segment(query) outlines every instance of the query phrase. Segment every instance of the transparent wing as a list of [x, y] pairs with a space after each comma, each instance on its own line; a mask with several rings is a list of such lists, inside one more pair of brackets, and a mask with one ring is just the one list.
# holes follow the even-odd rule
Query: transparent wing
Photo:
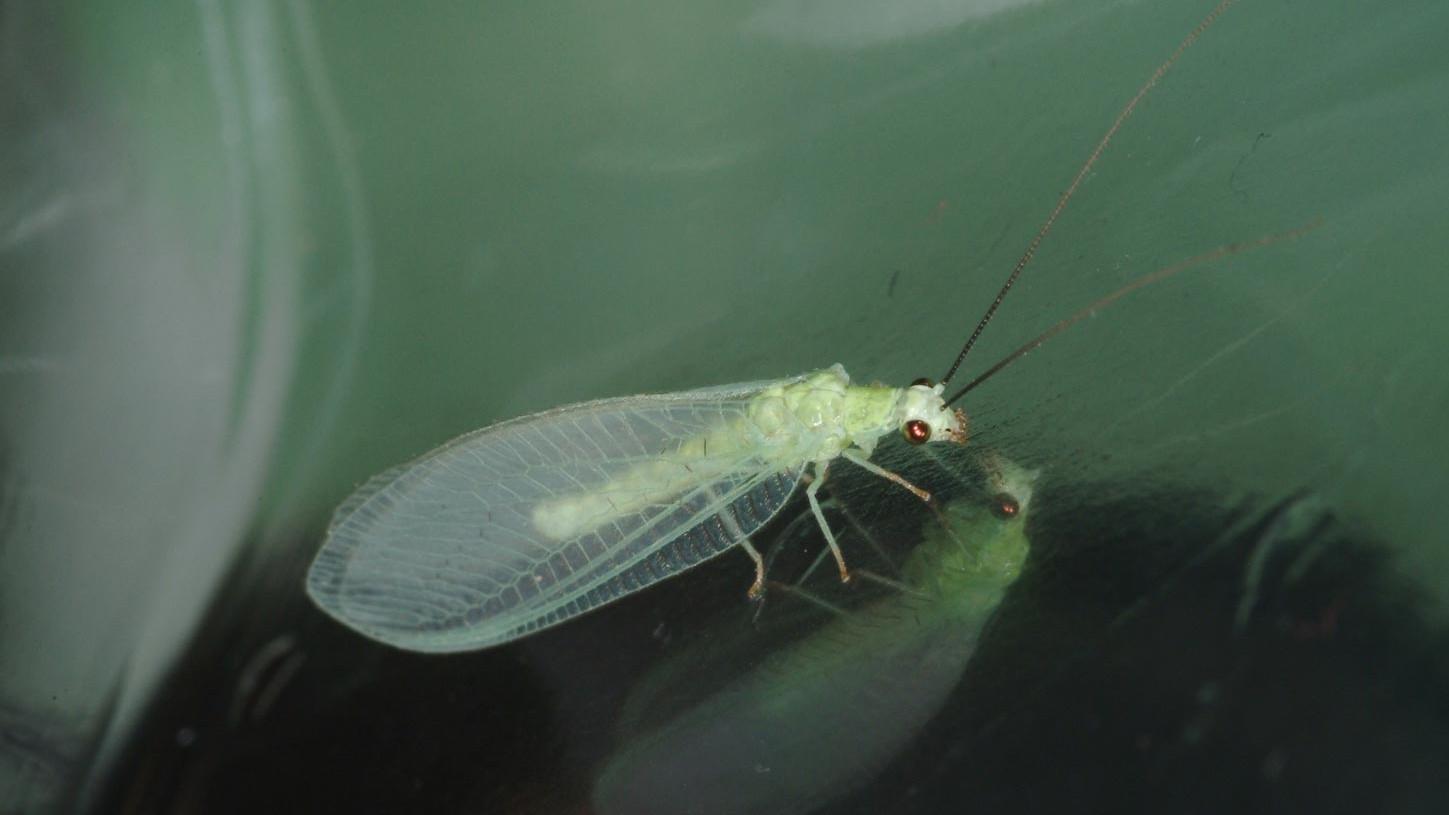
[[339, 508], [308, 576], [308, 593], [326, 612], [366, 635], [407, 650], [435, 652], [469, 650], [499, 644], [559, 622], [651, 584], [729, 548], [759, 528], [782, 507], [800, 478], [804, 461], [781, 460], [751, 442], [746, 415], [752, 400], [772, 382], [671, 394], [590, 402], [518, 419], [465, 435], [417, 460], [373, 478]]

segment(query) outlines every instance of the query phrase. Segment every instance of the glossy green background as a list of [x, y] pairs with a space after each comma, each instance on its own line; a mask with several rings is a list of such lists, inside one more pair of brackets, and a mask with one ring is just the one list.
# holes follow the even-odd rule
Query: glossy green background
[[[901, 381], [939, 373], [1066, 181], [1126, 98], [1203, 11], [1203, 3], [1040, 4], [970, 23], [967, 5], [909, 26], [876, 7], [800, 3], [705, 11], [640, 5], [595, 15], [577, 4], [482, 11], [467, 4], [401, 20], [355, 7], [353, 19], [317, 21], [355, 147], [376, 261], [359, 371], [337, 425], [339, 470], [360, 476], [474, 426], [567, 401], [781, 375], [840, 361], [859, 378]], [[1361, 19], [1362, 6], [1257, 2], [1234, 8], [1149, 100], [1102, 162], [977, 351], [979, 366], [1129, 278], [1216, 246], [1325, 219], [1311, 238], [1238, 258], [1140, 295], [1033, 356], [967, 402], [984, 426], [1008, 419], [1032, 425], [1023, 442], [1049, 461], [1057, 444], [1087, 445], [1129, 460], [1275, 492], [1308, 486], [1328, 491], [1404, 541], [1433, 539], [1444, 436], [1434, 419], [1446, 402], [1435, 313], [1445, 238], [1434, 202], [1446, 180], [1439, 150], [1449, 123], [1435, 4], [1390, 4]]]
[[[1124, 101], [1205, 9], [1191, 3], [1038, 4], [972, 21], [971, 7], [920, 6], [914, 25], [874, 5], [787, 4], [659, 11], [647, 3], [596, 14], [577, 4], [481, 11], [468, 4], [378, 25], [387, 12], [317, 22], [362, 173], [376, 270], [358, 374], [337, 425], [338, 470], [358, 477], [480, 424], [569, 401], [781, 375], [840, 361], [858, 378], [897, 381], [938, 375], [1066, 181]], [[1322, 489], [1441, 575], [1449, 566], [1441, 541], [1446, 376], [1437, 314], [1447, 234], [1435, 202], [1445, 188], [1446, 62], [1433, 40], [1445, 13], [1432, 3], [1377, 6], [1256, 2], [1233, 9], [1148, 101], [1101, 163], [978, 350], [978, 366], [1132, 277], [1213, 247], [1325, 219], [1313, 237], [1229, 261], [1140, 295], [1033, 356], [967, 402], [980, 427], [1011, 420], [1020, 444], [1060, 468], [1058, 450], [1082, 447], [1132, 469], [1147, 466], [1267, 492]]]
[[[1125, 100], [1209, 7], [1204, 2], [978, 2], [512, 3], [202, 3], [85, 3], [54, 12], [5, 8], [4, 183], [0, 185], [0, 413], [6, 497], [0, 519], [0, 657], [6, 708], [69, 756], [118, 743], [202, 616], [302, 608], [300, 577], [330, 508], [364, 477], [478, 425], [576, 400], [786, 375], [840, 361], [859, 379], [898, 382], [939, 374], [1060, 191]], [[1180, 480], [1273, 497], [1310, 489], [1395, 549], [1400, 566], [1440, 598], [1449, 573], [1445, 339], [1449, 109], [1449, 7], [1437, 2], [1242, 0], [1184, 58], [1110, 147], [975, 353], [977, 368], [1132, 277], [1209, 249], [1323, 220], [1310, 236], [1219, 262], [1138, 294], [1031, 355], [967, 399], [978, 439], [1060, 479]], [[73, 768], [47, 775], [21, 764], [39, 799]]]

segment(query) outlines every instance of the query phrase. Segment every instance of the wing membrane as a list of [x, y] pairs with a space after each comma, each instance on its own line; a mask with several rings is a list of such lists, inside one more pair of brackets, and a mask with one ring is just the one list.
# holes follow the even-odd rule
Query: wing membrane
[[[323, 609], [360, 632], [410, 651], [458, 651], [498, 644], [562, 621], [701, 562], [751, 534], [779, 510], [800, 478], [804, 462], [787, 461], [747, 443], [719, 444], [721, 429], [742, 428], [750, 403], [770, 382], [666, 395], [607, 400], [577, 405], [500, 424], [462, 437], [413, 462], [373, 478], [339, 508], [308, 578], [308, 592]], [[699, 438], [715, 434], [716, 450], [701, 449]]]

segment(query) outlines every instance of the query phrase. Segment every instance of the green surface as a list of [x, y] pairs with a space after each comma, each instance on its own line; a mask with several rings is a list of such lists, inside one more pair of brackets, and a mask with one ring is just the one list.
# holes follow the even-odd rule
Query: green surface
[[[781, 375], [840, 361], [858, 378], [903, 381], [939, 373], [1054, 199], [1122, 103], [1207, 9], [1206, 3], [1039, 3], [981, 20], [891, 39], [889, 17], [863, 3], [828, 14], [809, 3], [661, 12], [644, 3], [601, 15], [582, 3], [483, 10], [466, 3], [405, 19], [357, 5], [347, 19], [319, 19], [320, 38], [358, 151], [377, 270], [359, 371], [336, 429], [337, 478], [318, 497], [471, 427], [572, 400]], [[1448, 400], [1436, 314], [1447, 243], [1436, 201], [1449, 180], [1441, 146], [1449, 132], [1449, 60], [1434, 42], [1449, 16], [1443, 5], [1242, 1], [1185, 58], [1121, 133], [984, 339], [977, 366], [1134, 276], [1216, 246], [1325, 219], [1313, 236], [1211, 266], [1136, 296], [1036, 353], [967, 400], [984, 441], [1006, 434], [1015, 454], [1091, 469], [1154, 470], [1276, 494], [1303, 488], [1323, 490], [1442, 575], [1449, 555], [1438, 549], [1446, 443], [1438, 419]]]
[[[1210, 2], [761, 2], [726, 4], [468, 3], [199, 3], [80, 3], [63, 12], [5, 8], [4, 184], [0, 184], [0, 576], [0, 661], [25, 667], [0, 685], [0, 700], [87, 730], [125, 680], [118, 710], [135, 712], [243, 552], [248, 575], [301, 604], [301, 575], [330, 509], [357, 483], [462, 431], [567, 401], [781, 376], [840, 362], [858, 379], [899, 383], [939, 374], [1060, 191], [1125, 100], [1209, 8]], [[1241, 0], [1187, 55], [1120, 133], [987, 333], [966, 374], [1131, 278], [1209, 249], [1324, 220], [1312, 235], [1195, 270], [1124, 301], [1034, 353], [967, 399], [977, 439], [1065, 484], [1086, 478], [1139, 487], [1167, 478], [1275, 498], [1307, 489], [1398, 551], [1397, 564], [1440, 599], [1449, 579], [1445, 332], [1449, 115], [1449, 4]]]

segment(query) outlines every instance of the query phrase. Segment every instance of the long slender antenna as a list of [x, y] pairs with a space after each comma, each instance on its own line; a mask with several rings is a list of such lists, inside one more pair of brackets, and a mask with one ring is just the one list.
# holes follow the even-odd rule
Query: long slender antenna
[[1186, 270], [1229, 255], [1233, 255], [1279, 242], [1298, 238], [1322, 225], [1321, 218], [1295, 229], [1265, 236], [1252, 241], [1224, 245], [1138, 278], [1057, 323], [1003, 358], [953, 394], [944, 403], [948, 405], [954, 403], [967, 393], [999, 372], [1075, 324], [1095, 314], [1131, 292], [1174, 276]]
[[1079, 170], [1027, 247], [945, 375], [939, 381], [944, 384], [953, 377], [996, 312], [1025, 267], [1029, 264], [1043, 240], [1078, 188], [1120, 128], [1131, 115], [1139, 103], [1158, 83], [1176, 62], [1235, 0], [1223, 0], [1184, 38], [1168, 58], [1153, 73], [1124, 107]]

